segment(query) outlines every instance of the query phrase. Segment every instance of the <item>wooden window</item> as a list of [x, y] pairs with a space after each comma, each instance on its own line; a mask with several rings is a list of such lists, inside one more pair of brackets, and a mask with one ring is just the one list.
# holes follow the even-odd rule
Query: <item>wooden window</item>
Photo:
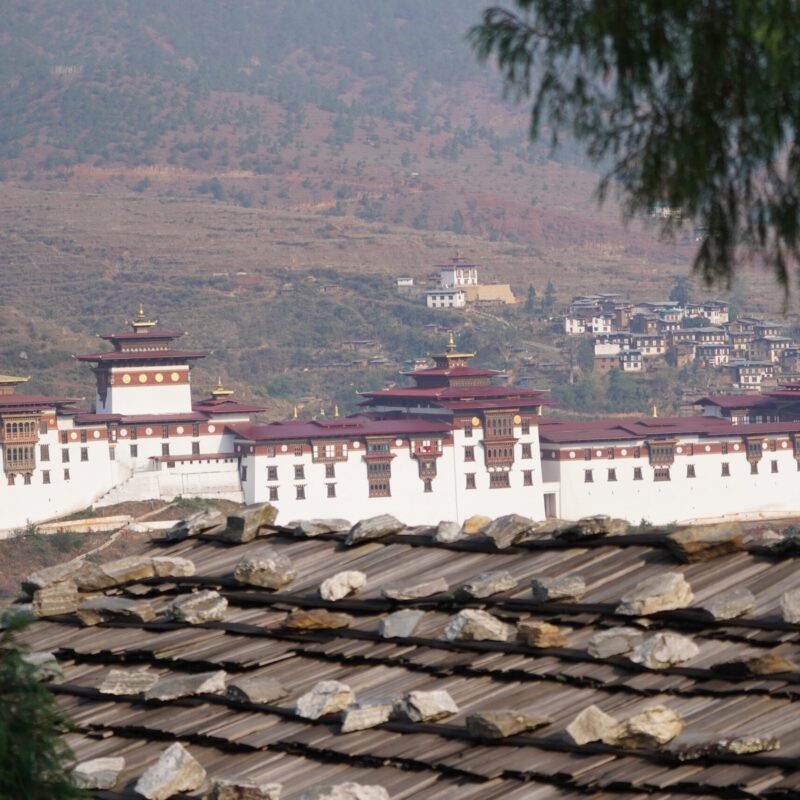
[[643, 479], [641, 467], [635, 467], [633, 471], [633, 480], [637, 481], [638, 480], [639, 481]]
[[659, 482], [670, 481], [670, 471], [669, 467], [656, 467], [654, 470], [654, 481]]
[[757, 475], [758, 473], [758, 463], [757, 461], [754, 461], [750, 462], [750, 474], [753, 475]]
[[64, 469], [63, 473], [65, 482], [70, 480], [70, 470], [68, 469]]
[[730, 472], [729, 463], [727, 462], [722, 462], [721, 467], [721, 476], [726, 477], [730, 476]]
[[771, 460], [771, 473], [778, 473], [779, 469], [778, 468], [778, 461], [776, 460]]
[[336, 496], [336, 485], [334, 484], [327, 484], [327, 497], [330, 498], [335, 498]]
[[169, 425], [167, 424], [162, 424], [161, 427], [161, 438], [169, 438]]
[[493, 472], [489, 474], [490, 481], [489, 482], [490, 488], [510, 488], [510, 477], [509, 472], [503, 471], [498, 472]]
[[138, 445], [136, 445], [132, 444], [131, 446], [130, 444], [130, 454], [131, 458], [137, 458], [138, 456]]
[[592, 449], [590, 448], [585, 448], [584, 451], [584, 460], [588, 461], [591, 460], [592, 456]]
[[129, 438], [132, 440], [137, 440], [138, 438], [138, 429], [136, 426], [132, 426], [129, 430]]
[[9, 473], [7, 476], [7, 482], [9, 486], [14, 486], [15, 484], [15, 477], [16, 477], [13, 473]]
[[304, 465], [294, 465], [294, 480], [301, 480], [305, 479], [304, 469]]
[[584, 482], [587, 483], [592, 483], [593, 481], [593, 474], [591, 469], [588, 469], [584, 470]]
[[689, 478], [695, 478], [696, 476], [695, 469], [695, 465], [691, 464], [688, 464], [686, 470], [686, 477]]
[[464, 434], [466, 438], [472, 438], [473, 434], [473, 427], [471, 421], [466, 423], [465, 421], [463, 431], [464, 429]]
[[68, 442], [68, 434], [66, 431], [62, 431], [61, 434], [61, 443], [63, 444], [67, 444]]
[[432, 480], [430, 479], [425, 479], [423, 482], [424, 488], [424, 492], [427, 493], [431, 493], [433, 490], [432, 484]]
[[485, 438], [510, 438], [514, 436], [513, 427], [513, 416], [509, 414], [491, 414], [486, 417], [485, 426], [486, 424]]
[[192, 436], [195, 437], [199, 437], [200, 433], [200, 425], [197, 423], [193, 423], [192, 426]]
[[391, 463], [387, 461], [367, 462], [367, 470], [369, 489], [369, 497], [385, 497], [390, 496]]
[[523, 486], [533, 486], [533, 474], [532, 470], [523, 470]]
[[335, 478], [335, 464], [331, 463], [325, 465], [325, 479], [331, 479]]
[[269, 501], [278, 501], [278, 486], [273, 486], [269, 488]]
[[48, 434], [48, 424], [46, 419], [40, 419], [39, 424], [39, 434]]
[[267, 457], [272, 458], [276, 457], [277, 453], [276, 448], [275, 446], [268, 446], [266, 449], [266, 453]]
[[530, 421], [524, 418], [521, 424], [521, 431], [522, 435], [526, 435], [530, 434]]
[[195, 455], [199, 455], [200, 453], [200, 443], [198, 442], [192, 442], [192, 454]]
[[721, 453], [724, 454], [728, 454], [728, 443], [726, 442], [722, 442], [721, 445]]
[[671, 464], [674, 460], [674, 446], [671, 444], [652, 444], [649, 446], [650, 458], [651, 464], [658, 464], [662, 465]]
[[528, 459], [532, 458], [531, 443], [523, 443], [521, 450], [521, 457], [524, 459]]
[[638, 446], [634, 448], [634, 457], [637, 458], [641, 457], [641, 447]]
[[616, 469], [614, 468], [609, 468], [608, 471], [608, 478], [607, 478], [609, 482], [616, 482], [617, 480]]
[[298, 444], [294, 446], [294, 451], [293, 451], [295, 456], [302, 456], [303, 454], [303, 448], [302, 444]]
[[31, 485], [32, 481], [32, 478], [31, 473], [25, 473], [24, 476], [24, 485]]
[[267, 481], [278, 481], [278, 475], [277, 466], [267, 466]]
[[49, 446], [45, 444], [40, 446], [40, 461], [45, 462], [50, 461]]
[[161, 455], [164, 456], [169, 456], [170, 454], [170, 447], [169, 443], [162, 443], [161, 448]]
[[607, 447], [606, 455], [607, 459], [614, 459], [615, 455], [615, 451], [613, 447], [609, 447], [608, 449]]
[[305, 485], [298, 485], [294, 488], [296, 488], [296, 500], [306, 500]]
[[[476, 485], [475, 474], [473, 473], [466, 473], [466, 489], [475, 489]], [[800, 462], [797, 463], [800, 465]]]
[[475, 461], [475, 453], [474, 446], [466, 446], [464, 449], [464, 462], [471, 462]]
[[80, 450], [80, 460], [83, 462], [87, 462], [89, 459], [88, 450], [89, 449], [85, 447], [81, 447]]
[[87, 431], [85, 430], [81, 430], [80, 433], [80, 442], [83, 443], [87, 443]]
[[50, 484], [51, 482], [50, 476], [50, 472], [46, 470], [42, 472], [42, 483], [45, 484]]
[[388, 454], [390, 451], [390, 447], [389, 442], [367, 442], [367, 453], [372, 454]]

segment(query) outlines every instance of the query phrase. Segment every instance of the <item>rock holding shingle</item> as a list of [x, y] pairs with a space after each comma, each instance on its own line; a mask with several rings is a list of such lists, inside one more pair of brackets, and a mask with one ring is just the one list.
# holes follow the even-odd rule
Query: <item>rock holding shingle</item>
[[446, 690], [421, 691], [411, 691], [401, 700], [396, 703], [395, 712], [413, 722], [432, 722], [440, 720], [458, 713], [458, 706]]
[[755, 603], [755, 596], [747, 588], [736, 588], [710, 599], [702, 606], [703, 610], [715, 620], [725, 620], [737, 618], [751, 612]]
[[53, 583], [33, 593], [32, 609], [35, 616], [42, 618], [74, 613], [80, 604], [81, 598], [75, 583], [71, 581], [63, 581], [57, 583]]
[[236, 701], [260, 704], [271, 704], [287, 696], [288, 692], [278, 680], [264, 675], [239, 678], [228, 683], [226, 695]]
[[181, 541], [187, 538], [194, 537], [206, 532], [213, 533], [222, 531], [226, 521], [225, 515], [219, 510], [209, 508], [200, 511], [178, 522], [165, 532], [164, 538], [168, 541]]
[[683, 729], [683, 720], [680, 714], [659, 704], [646, 709], [640, 713], [633, 715], [623, 723], [615, 738], [615, 744], [621, 747], [639, 749], [655, 749], [669, 742], [681, 733]]
[[392, 515], [388, 514], [384, 514], [357, 522], [350, 530], [344, 544], [349, 546], [363, 542], [377, 539], [400, 532], [405, 528], [405, 525]]
[[367, 582], [367, 577], [365, 573], [357, 570], [347, 570], [339, 572], [322, 582], [319, 591], [322, 599], [328, 601], [336, 601], [347, 597], [357, 593], [365, 587]]
[[390, 720], [394, 710], [394, 702], [388, 701], [386, 702], [375, 702], [362, 704], [345, 710], [342, 721], [341, 732], [346, 733], [373, 728]]
[[619, 626], [596, 633], [590, 638], [587, 649], [590, 655], [595, 658], [603, 659], [628, 653], [642, 643], [643, 635], [641, 631], [632, 627]]
[[451, 543], [463, 538], [462, 528], [457, 522], [444, 520], [438, 523], [433, 538], [438, 543]]
[[226, 675], [224, 669], [202, 673], [186, 674], [171, 674], [161, 679], [144, 693], [144, 700], [157, 700], [166, 701], [201, 694], [224, 694], [226, 689], [225, 683]]
[[103, 682], [99, 687], [99, 691], [104, 694], [117, 695], [135, 695], [146, 692], [159, 682], [159, 675], [146, 669], [114, 669], [110, 670]]
[[488, 612], [476, 609], [463, 609], [449, 621], [442, 636], [449, 641], [497, 641], [506, 642], [513, 637], [513, 628]]
[[73, 769], [71, 775], [72, 782], [77, 788], [92, 790], [110, 790], [116, 786], [120, 774], [125, 767], [125, 757], [106, 757], [93, 759], [78, 763]]
[[665, 541], [671, 552], [682, 562], [689, 563], [709, 560], [732, 553], [741, 551], [744, 546], [744, 532], [740, 523], [732, 522], [726, 522], [717, 524], [696, 526], [673, 532], [668, 534]]
[[167, 800], [180, 792], [193, 792], [202, 786], [206, 778], [206, 772], [196, 759], [178, 742], [169, 746], [162, 754], [158, 761], [144, 772], [135, 785], [135, 791], [149, 800]]
[[69, 580], [88, 563], [83, 556], [65, 562], [38, 570], [32, 573], [22, 581], [22, 589], [29, 594], [49, 586]]
[[284, 628], [295, 630], [338, 629], [352, 627], [355, 621], [353, 617], [345, 613], [331, 612], [326, 609], [312, 609], [293, 612], [286, 617], [282, 624]]
[[298, 800], [391, 800], [386, 789], [378, 785], [367, 785], [349, 782], [338, 784], [332, 784], [316, 786], [304, 791]]
[[102, 596], [92, 598], [81, 603], [76, 613], [84, 625], [91, 626], [114, 621], [137, 622], [147, 622], [153, 620], [156, 615], [155, 609], [149, 602], [139, 599], [130, 599], [119, 597], [106, 597]]
[[385, 587], [381, 590], [384, 597], [394, 600], [403, 601], [421, 599], [437, 594], [449, 591], [449, 587], [447, 581], [442, 577], [437, 578], [414, 583], [411, 578], [403, 584]]
[[492, 540], [497, 549], [506, 549], [520, 540], [528, 533], [534, 530], [538, 524], [531, 519], [518, 514], [508, 514], [493, 520], [481, 529], [481, 534]]
[[786, 673], [793, 673], [797, 669], [795, 664], [780, 655], [768, 653], [763, 655], [747, 656], [711, 665], [711, 670], [727, 677], [739, 678], [765, 676]]
[[580, 576], [574, 575], [549, 578], [544, 577], [532, 579], [531, 586], [533, 597], [538, 602], [579, 602], [585, 594], [586, 590], [585, 580]]
[[234, 569], [234, 578], [241, 583], [276, 590], [283, 588], [291, 583], [297, 576], [297, 571], [290, 558], [271, 547], [265, 547], [248, 553], [241, 558]]
[[194, 624], [221, 621], [225, 618], [228, 603], [227, 599], [214, 590], [205, 590], [193, 593], [180, 595], [169, 604], [166, 611], [168, 617], [174, 620]]
[[131, 556], [118, 559], [102, 564], [92, 564], [88, 563], [74, 575], [73, 579], [78, 587], [83, 591], [98, 591], [131, 582], [153, 578], [155, 574], [152, 557], [146, 556]]
[[187, 558], [175, 556], [156, 556], [152, 558], [152, 563], [155, 577], [170, 577], [174, 578], [181, 577], [192, 577], [195, 573], [195, 567], [194, 562]]
[[748, 735], [720, 737], [698, 734], [691, 736], [684, 734], [679, 741], [669, 750], [681, 761], [687, 761], [721, 755], [740, 755], [774, 751], [780, 749], [780, 742], [778, 738], [770, 735]]
[[591, 705], [580, 712], [565, 730], [578, 746], [592, 742], [601, 741], [607, 744], [615, 743], [621, 727], [615, 718], [607, 714], [595, 705]]
[[48, 651], [31, 651], [21, 653], [21, 660], [33, 668], [34, 677], [40, 682], [44, 683], [51, 682], [58, 683], [63, 681], [65, 676], [63, 670], [54, 654]]
[[470, 714], [466, 717], [466, 726], [469, 733], [474, 736], [490, 739], [504, 738], [535, 729], [551, 724], [552, 720], [546, 717], [512, 710], [499, 710], [495, 711], [483, 711]]
[[603, 536], [615, 536], [627, 534], [629, 523], [625, 520], [612, 518], [605, 515], [595, 515], [582, 518], [575, 522], [558, 528], [554, 533], [555, 538], [563, 539], [567, 541], [575, 541], [595, 538]]
[[237, 512], [228, 515], [225, 528], [218, 535], [219, 540], [235, 543], [244, 543], [252, 541], [264, 530], [273, 526], [277, 518], [278, 512], [277, 508], [268, 503], [258, 503], [249, 505]]
[[685, 662], [699, 655], [699, 647], [689, 638], [680, 634], [669, 632], [662, 632], [649, 637], [635, 647], [630, 656], [630, 660], [651, 669], [664, 669], [672, 665]]
[[217, 778], [213, 780], [209, 800], [280, 800], [282, 784], [274, 782], [268, 783], [252, 783], [234, 779]]
[[534, 620], [522, 620], [516, 625], [520, 640], [529, 647], [540, 648], [562, 648], [567, 646], [567, 639], [558, 626], [542, 621]]
[[460, 587], [457, 595], [472, 599], [481, 599], [512, 590], [517, 587], [517, 582], [507, 570], [484, 572], [472, 578]]
[[616, 609], [617, 614], [637, 616], [651, 614], [663, 611], [684, 608], [690, 605], [694, 598], [691, 587], [682, 573], [666, 572], [646, 579], [638, 583], [634, 589], [622, 597], [622, 602]]
[[352, 525], [350, 521], [344, 519], [332, 518], [329, 519], [296, 520], [289, 522], [287, 527], [291, 529], [296, 533], [311, 538], [323, 534], [347, 531], [351, 529]]
[[425, 616], [425, 612], [413, 609], [403, 609], [387, 615], [380, 620], [379, 625], [379, 634], [384, 638], [403, 638], [412, 636], [418, 625], [420, 620]]
[[461, 531], [464, 536], [469, 536], [479, 534], [482, 530], [484, 528], [492, 522], [492, 518], [484, 515], [473, 515], [465, 520], [461, 527]]
[[296, 714], [304, 718], [314, 720], [326, 715], [342, 711], [356, 702], [356, 697], [349, 685], [333, 680], [328, 680], [317, 683], [312, 690], [298, 698], [296, 702]]
[[780, 603], [783, 618], [785, 622], [792, 624], [796, 624], [800, 623], [800, 589], [794, 589], [783, 593]]
[[741, 736], [721, 738], [717, 743], [718, 752], [740, 755], [772, 751], [780, 749], [780, 742], [778, 738], [770, 735], [757, 736], [753, 735], [745, 735]]

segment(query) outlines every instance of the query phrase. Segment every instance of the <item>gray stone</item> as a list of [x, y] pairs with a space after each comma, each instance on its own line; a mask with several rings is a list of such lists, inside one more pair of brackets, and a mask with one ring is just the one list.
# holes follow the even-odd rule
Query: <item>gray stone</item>
[[595, 515], [582, 518], [576, 522], [559, 528], [554, 532], [555, 537], [569, 541], [574, 541], [605, 536], [619, 536], [627, 533], [629, 525], [625, 520], [612, 518], [605, 515]]
[[84, 625], [91, 626], [113, 621], [140, 622], [148, 622], [155, 618], [156, 612], [152, 605], [144, 600], [137, 600], [118, 597], [95, 597], [81, 603], [77, 611], [78, 617]]
[[73, 769], [71, 775], [72, 783], [79, 788], [93, 790], [109, 790], [115, 788], [120, 774], [125, 767], [125, 759], [121, 757], [108, 757], [104, 758], [98, 758], [78, 763]]
[[58, 583], [53, 583], [34, 592], [32, 608], [35, 616], [42, 618], [70, 614], [76, 611], [81, 601], [80, 595], [75, 584], [71, 581], [65, 581]]
[[68, 580], [87, 564], [86, 559], [82, 556], [66, 562], [38, 570], [32, 573], [22, 581], [22, 588], [26, 593], [31, 594], [36, 591], [57, 583], [61, 583]]
[[673, 532], [667, 535], [666, 543], [671, 552], [682, 562], [691, 563], [708, 560], [743, 550], [744, 544], [744, 532], [740, 523], [734, 522], [727, 522], [717, 524], [696, 526]]
[[767, 735], [763, 736], [747, 735], [742, 736], [723, 738], [718, 741], [719, 752], [739, 755], [748, 754], [753, 754], [761, 752], [774, 751], [780, 749], [780, 742], [777, 737]]
[[792, 673], [796, 671], [796, 667], [793, 663], [782, 656], [775, 654], [768, 653], [761, 655], [745, 656], [737, 659], [712, 665], [712, 670], [728, 677], [738, 678], [755, 677], [786, 673]]
[[226, 598], [222, 596], [217, 592], [212, 590], [204, 590], [197, 592], [178, 596], [167, 606], [167, 616], [172, 619], [190, 624], [200, 624], [206, 622], [222, 621], [224, 619], [228, 603]]
[[30, 652], [22, 652], [21, 657], [22, 661], [34, 668], [34, 676], [40, 682], [44, 683], [51, 682], [58, 683], [64, 680], [64, 673], [56, 657], [52, 652], [44, 651], [32, 651]]
[[296, 702], [296, 714], [304, 718], [314, 720], [326, 715], [339, 712], [356, 703], [356, 698], [351, 688], [346, 684], [333, 680], [328, 680], [317, 683], [312, 690], [298, 698]]
[[634, 715], [624, 722], [616, 736], [614, 744], [625, 748], [644, 749], [656, 749], [669, 742], [680, 734], [683, 729], [683, 719], [678, 713], [661, 705], [656, 705], [645, 709], [640, 713]]
[[288, 692], [278, 680], [264, 675], [234, 679], [228, 685], [226, 695], [234, 700], [259, 704], [271, 704], [287, 696]]
[[135, 791], [149, 800], [167, 800], [180, 792], [192, 792], [198, 790], [203, 784], [206, 778], [206, 771], [181, 744], [176, 742], [169, 746], [162, 754], [158, 761], [144, 772], [135, 785]]
[[394, 708], [394, 701], [366, 703], [345, 710], [342, 723], [341, 732], [346, 733], [372, 728], [387, 722], [392, 716]]
[[321, 534], [338, 532], [349, 531], [352, 525], [348, 520], [332, 518], [332, 519], [295, 520], [288, 523], [287, 527], [294, 530], [294, 532], [310, 538]]
[[456, 522], [443, 520], [438, 523], [434, 536], [434, 541], [438, 543], [451, 543], [459, 540], [464, 536], [460, 525]]
[[154, 556], [152, 561], [155, 577], [169, 577], [173, 578], [180, 577], [192, 577], [195, 573], [195, 565], [191, 560], [183, 557], [173, 556]]
[[224, 670], [190, 674], [171, 674], [163, 678], [144, 693], [145, 700], [157, 700], [166, 701], [199, 694], [220, 694], [225, 693], [225, 686], [226, 674]]
[[411, 691], [400, 701], [395, 704], [395, 712], [413, 722], [433, 722], [457, 714], [459, 709], [447, 691], [443, 690], [436, 690], [432, 691]]
[[286, 587], [297, 577], [297, 571], [288, 556], [280, 553], [270, 546], [248, 553], [241, 558], [234, 571], [234, 578], [241, 583], [276, 590]]
[[783, 618], [785, 622], [792, 624], [796, 624], [800, 623], [800, 589], [794, 589], [786, 592], [782, 595], [780, 603]]
[[146, 692], [159, 682], [159, 675], [145, 668], [132, 670], [111, 669], [99, 688], [100, 693], [114, 695], [135, 695]]
[[733, 619], [750, 613], [755, 603], [755, 596], [747, 588], [736, 588], [711, 599], [704, 604], [703, 610], [716, 620], [724, 620]]
[[182, 557], [169, 557], [132, 556], [114, 560], [101, 565], [86, 564], [74, 574], [73, 580], [81, 591], [97, 591], [155, 577], [188, 577], [194, 574], [195, 569], [192, 561]]
[[323, 600], [330, 601], [336, 601], [357, 593], [365, 587], [367, 582], [367, 576], [363, 572], [355, 570], [340, 571], [321, 583], [320, 588], [320, 595]]
[[699, 648], [690, 638], [676, 633], [668, 632], [660, 632], [646, 639], [634, 649], [630, 656], [630, 660], [651, 669], [664, 669], [672, 665], [685, 662], [699, 655]]
[[382, 589], [382, 594], [388, 599], [404, 601], [425, 598], [437, 594], [450, 591], [446, 580], [442, 577], [414, 583], [410, 580], [401, 585], [391, 586]]
[[505, 642], [513, 637], [513, 628], [486, 611], [474, 609], [463, 609], [449, 621], [444, 631], [443, 637], [449, 641], [498, 641]]
[[678, 609], [688, 607], [694, 599], [691, 587], [684, 577], [682, 573], [667, 572], [646, 579], [637, 584], [633, 590], [622, 597], [622, 602], [616, 609], [617, 614], [637, 616], [656, 613], [661, 611]]
[[232, 779], [217, 778], [213, 780], [211, 789], [210, 800], [280, 800], [282, 785], [278, 783], [250, 783]]
[[605, 713], [595, 705], [591, 705], [579, 713], [566, 729], [566, 731], [575, 743], [580, 746], [591, 742], [600, 741], [610, 745], [615, 743], [621, 727], [615, 718]]
[[349, 546], [363, 542], [381, 538], [393, 534], [397, 533], [404, 529], [405, 525], [398, 520], [394, 516], [387, 514], [383, 514], [378, 516], [357, 522], [350, 530], [344, 544]]
[[504, 549], [510, 547], [536, 528], [537, 524], [532, 519], [516, 514], [510, 514], [498, 518], [484, 526], [481, 530], [481, 534], [491, 539], [497, 549]]
[[418, 625], [421, 619], [425, 616], [425, 612], [412, 609], [403, 609], [387, 615], [380, 620], [379, 625], [379, 633], [384, 638], [403, 638], [412, 636]]
[[341, 784], [332, 784], [316, 786], [304, 791], [298, 800], [390, 800], [389, 794], [382, 786], [374, 785], [365, 785], [352, 782], [346, 782]]
[[748, 735], [721, 737], [699, 734], [688, 736], [684, 733], [679, 742], [669, 750], [681, 761], [688, 761], [713, 756], [734, 754], [739, 755], [773, 751], [780, 749], [780, 742], [777, 737], [766, 735], [760, 736]]
[[295, 630], [338, 629], [352, 627], [355, 621], [353, 617], [347, 614], [335, 612], [331, 612], [326, 609], [299, 610], [288, 615], [283, 622], [283, 627]]
[[244, 543], [254, 540], [262, 530], [273, 526], [277, 518], [278, 509], [268, 503], [252, 504], [233, 514], [228, 515], [226, 528], [217, 535], [219, 539], [234, 543]]
[[579, 602], [583, 597], [586, 591], [585, 580], [580, 576], [575, 575], [550, 578], [543, 577], [533, 579], [531, 585], [533, 596], [537, 602]]
[[474, 736], [491, 739], [504, 738], [535, 729], [551, 724], [552, 720], [546, 717], [534, 715], [512, 710], [498, 710], [496, 711], [484, 711], [471, 714], [466, 717], [466, 726], [469, 733]]
[[221, 511], [209, 508], [202, 510], [175, 524], [165, 534], [165, 539], [169, 541], [179, 541], [196, 536], [202, 533], [214, 531], [220, 532], [225, 524], [227, 518]]
[[518, 622], [517, 629], [520, 638], [524, 644], [534, 648], [563, 648], [567, 646], [567, 640], [562, 631], [555, 625], [543, 621], [528, 619]]
[[594, 634], [589, 641], [588, 648], [589, 654], [595, 658], [603, 659], [628, 653], [642, 643], [643, 635], [640, 630], [630, 627], [615, 627]]
[[513, 590], [517, 586], [517, 582], [509, 572], [504, 571], [487, 571], [472, 578], [458, 589], [458, 595], [473, 599], [482, 599], [496, 594]]

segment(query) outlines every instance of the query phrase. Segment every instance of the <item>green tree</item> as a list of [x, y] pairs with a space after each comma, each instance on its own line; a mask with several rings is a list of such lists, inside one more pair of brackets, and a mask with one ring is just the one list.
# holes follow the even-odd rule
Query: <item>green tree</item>
[[582, 372], [587, 374], [592, 372], [594, 365], [594, 342], [593, 338], [583, 338], [579, 343], [576, 356], [576, 361]]
[[548, 280], [542, 300], [541, 306], [543, 315], [547, 316], [552, 313], [555, 305], [556, 297], [556, 290], [551, 280]]
[[620, 190], [626, 216], [649, 214], [660, 202], [680, 209], [682, 214], [661, 220], [662, 232], [670, 234], [676, 226], [693, 223], [701, 232], [693, 266], [709, 281], [720, 280], [730, 283], [740, 253], [760, 258], [786, 287], [790, 266], [800, 258], [800, 4], [774, 0], [593, 0], [578, 3], [561, 0], [514, 0], [515, 9], [489, 7], [468, 36], [480, 60], [495, 56], [507, 91], [518, 100], [532, 98], [530, 135], [534, 140], [547, 130], [554, 144], [570, 133], [583, 146], [590, 159], [606, 169], [597, 190], [601, 202], [612, 185]]
[[678, 303], [683, 306], [686, 306], [690, 301], [690, 282], [687, 276], [681, 276], [676, 282], [670, 292], [669, 297], [670, 300]]
[[60, 734], [69, 729], [68, 721], [58, 708], [52, 694], [38, 681], [36, 668], [25, 661], [23, 647], [16, 642], [16, 635], [25, 624], [20, 615], [7, 621], [8, 628], [0, 638], [0, 797], [18, 800], [74, 800], [88, 796], [72, 785], [68, 775], [73, 756]]
[[526, 303], [524, 308], [526, 313], [531, 314], [535, 313], [536, 307], [536, 291], [534, 286], [531, 283], [528, 288], [527, 295]]

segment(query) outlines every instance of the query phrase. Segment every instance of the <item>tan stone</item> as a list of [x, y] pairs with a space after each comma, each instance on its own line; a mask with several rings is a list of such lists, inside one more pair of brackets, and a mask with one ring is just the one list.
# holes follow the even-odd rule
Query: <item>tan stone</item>
[[492, 522], [492, 518], [484, 515], [473, 515], [465, 520], [461, 528], [461, 531], [465, 536], [479, 534], [483, 528]]
[[296, 630], [329, 629], [335, 629], [351, 627], [354, 623], [353, 617], [344, 613], [332, 612], [325, 609], [300, 610], [287, 616], [283, 623], [283, 627]]
[[76, 611], [81, 601], [80, 595], [75, 584], [71, 581], [64, 581], [59, 583], [53, 583], [35, 591], [33, 595], [33, 614], [38, 617], [49, 617], [70, 614]]
[[531, 647], [538, 648], [563, 648], [567, 646], [567, 639], [560, 629], [556, 626], [546, 622], [535, 620], [523, 620], [518, 623], [517, 628], [519, 636], [523, 643]]
[[742, 550], [744, 546], [744, 530], [740, 523], [732, 522], [727, 522], [719, 524], [696, 526], [671, 533], [666, 537], [666, 544], [678, 559], [686, 563], [705, 561]]

